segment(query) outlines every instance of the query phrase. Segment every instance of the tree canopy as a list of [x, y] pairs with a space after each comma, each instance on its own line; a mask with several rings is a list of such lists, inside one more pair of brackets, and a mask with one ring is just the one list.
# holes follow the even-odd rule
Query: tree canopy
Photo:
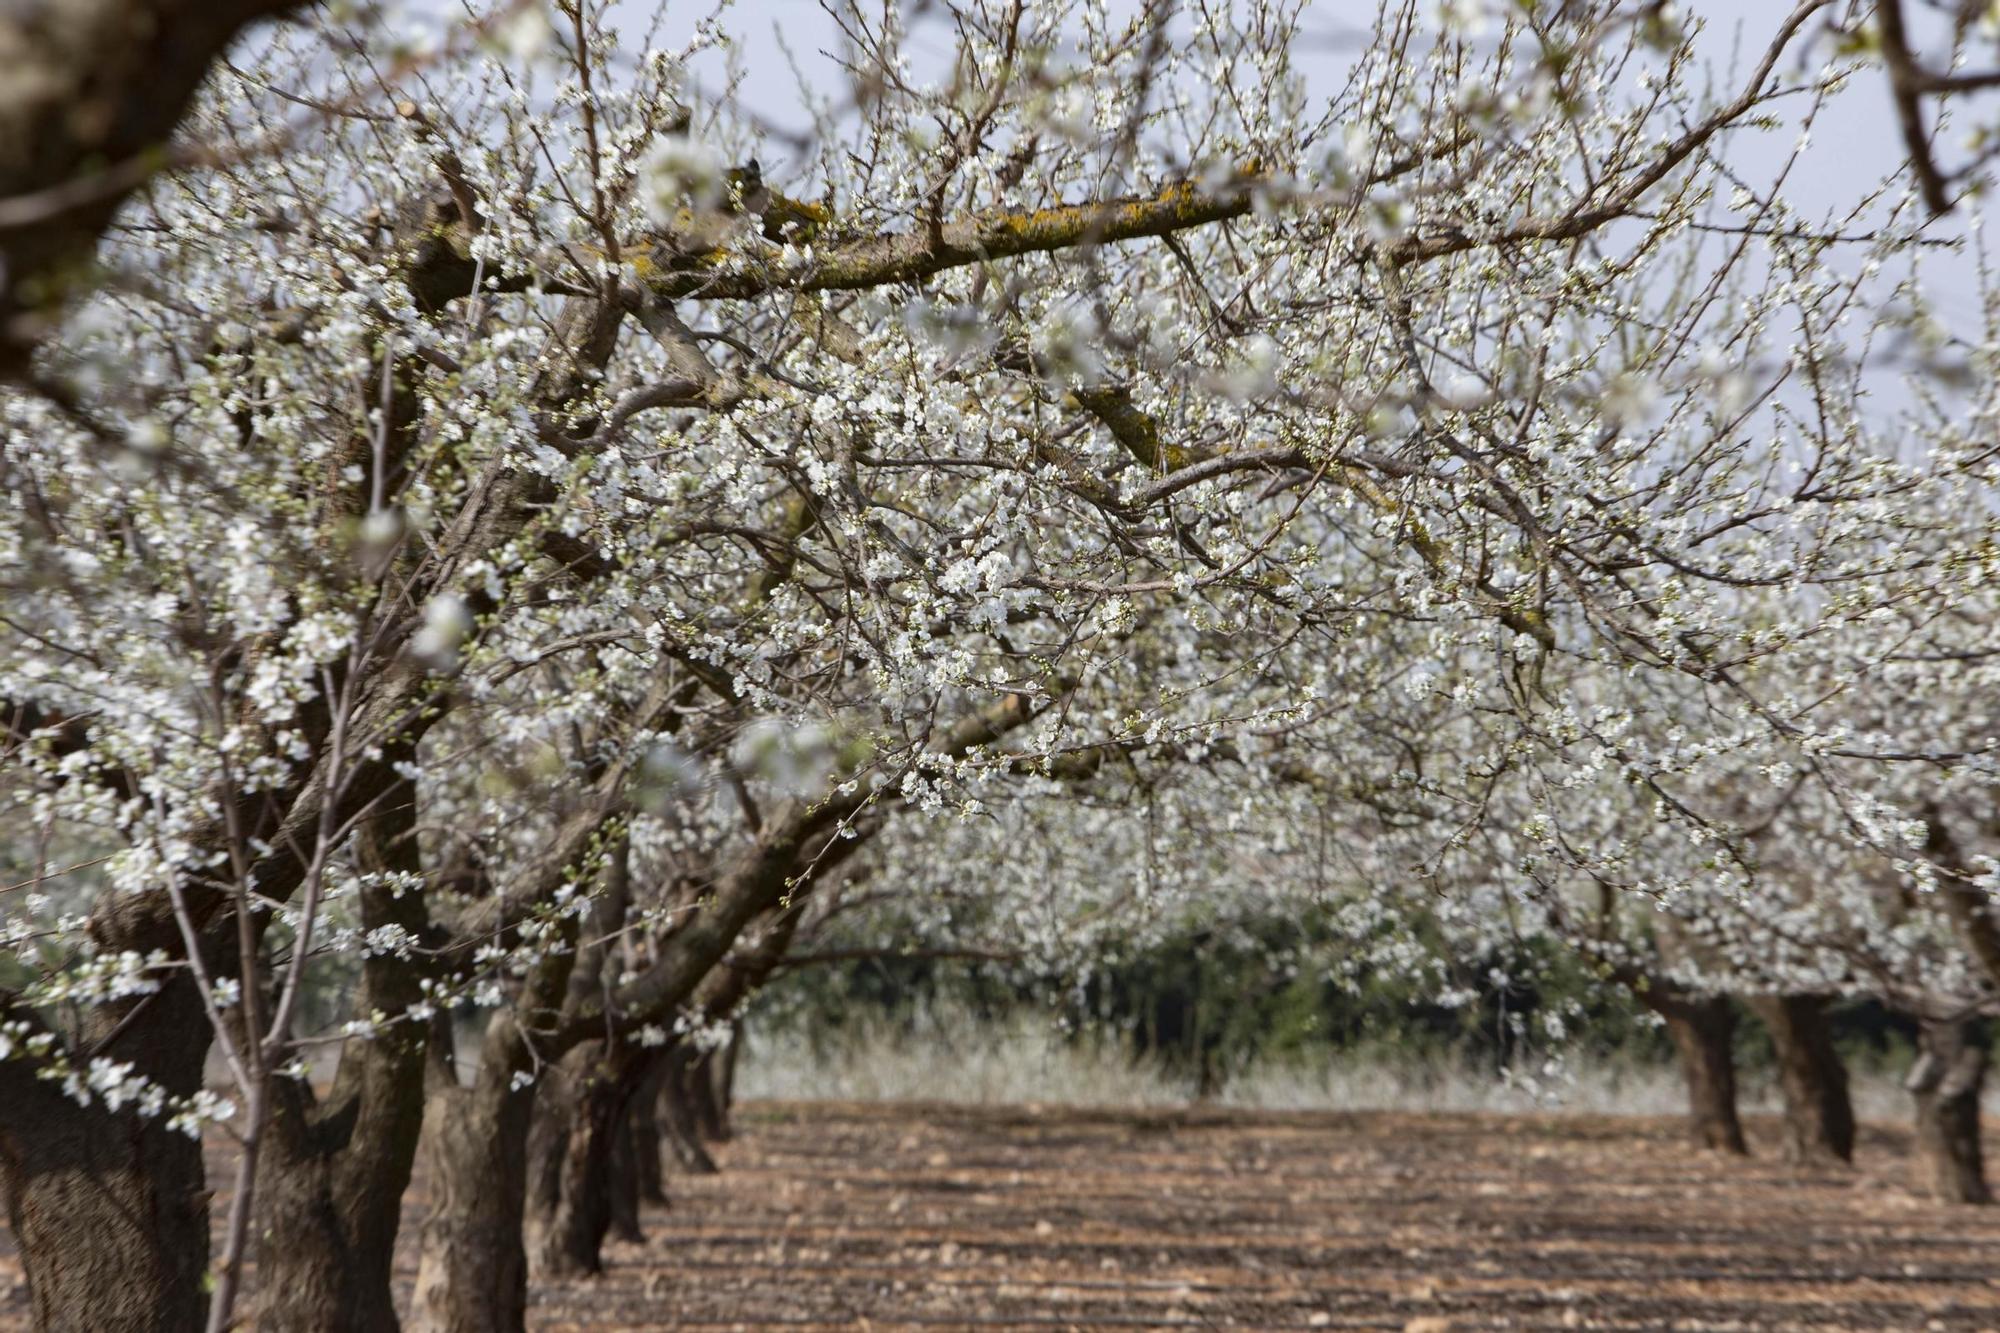
[[[1104, 950], [1245, 910], [1325, 912], [1373, 965], [1436, 977], [1438, 957], [1550, 941], [1655, 997], [1734, 992], [1868, 995], [1935, 1018], [1980, 1011], [2000, 979], [1995, 622], [2000, 553], [1992, 292], [1977, 226], [1979, 163], [1939, 166], [1923, 117], [1976, 96], [1982, 27], [1906, 24], [1899, 5], [1809, 0], [1750, 24], [1728, 66], [1703, 56], [1701, 5], [1384, 3], [1337, 63], [1300, 5], [978, 0], [924, 15], [833, 4], [845, 84], [815, 89], [804, 140], [691, 72], [732, 45], [723, 15], [674, 48], [644, 18], [581, 1], [498, 5], [419, 39], [368, 6], [325, 6], [236, 38], [268, 5], [153, 6], [103, 0], [46, 31], [0, 17], [0, 67], [91, 51], [91, 79], [0, 93], [0, 198], [7, 334], [0, 360], [0, 693], [7, 967], [0, 999], [0, 1161], [43, 1323], [106, 1306], [53, 1253], [95, 1217], [110, 1255], [186, 1325], [229, 1318], [245, 1254], [350, 1167], [399, 1197], [427, 1096], [464, 1130], [438, 1146], [441, 1173], [520, 1156], [538, 1087], [586, 1056], [616, 1064], [723, 1025], [798, 937], [839, 913], [881, 949], [979, 949], [1087, 972]], [[496, 1261], [448, 1190], [427, 1232], [414, 1322], [463, 1328], [472, 1302], [519, 1322], [522, 1263]], [[1857, 163], [1846, 194], [1808, 205], [1786, 185], [1821, 114], [1885, 82], [1912, 133], [1907, 156]], [[137, 1235], [129, 1216], [201, 1209], [195, 1136], [212, 1127], [244, 1148], [212, 1302], [204, 1226]], [[486, 1024], [470, 1082], [450, 1073], [453, 1012]], [[162, 79], [113, 80], [153, 48], [168, 25], [186, 38]], [[1940, 252], [1977, 277], [1948, 310], [1924, 280]], [[126, 1190], [80, 1204], [68, 1176], [91, 1154]], [[514, 1241], [527, 1182], [490, 1201]], [[55, 109], [68, 138], [5, 133]], [[1739, 146], [1796, 139], [1752, 175]]]

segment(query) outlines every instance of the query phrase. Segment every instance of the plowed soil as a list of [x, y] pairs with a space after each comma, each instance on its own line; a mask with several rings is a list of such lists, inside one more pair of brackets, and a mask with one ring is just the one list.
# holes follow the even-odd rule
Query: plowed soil
[[1803, 1171], [1778, 1162], [1774, 1126], [1752, 1125], [1756, 1157], [1729, 1161], [1690, 1150], [1679, 1122], [1607, 1118], [1219, 1112], [1146, 1113], [866, 1104], [769, 1104], [744, 1107], [721, 1175], [675, 1179], [673, 1207], [650, 1216], [645, 1245], [613, 1245], [601, 1280], [541, 1291], [534, 1313], [545, 1330], [693, 1327], [828, 1329], [1010, 1328], [1520, 1329], [2000, 1329], [2000, 1210], [1931, 1205], [1907, 1188], [1909, 1139], [1897, 1129], [1865, 1129], [1856, 1170]]
[[[1895, 1128], [1865, 1128], [1855, 1170], [1800, 1170], [1778, 1161], [1773, 1125], [1752, 1124], [1754, 1158], [1728, 1160], [1690, 1150], [1678, 1122], [1605, 1117], [1122, 1111], [840, 1103], [746, 1104], [718, 1175], [671, 1177], [672, 1206], [647, 1211], [645, 1244], [610, 1243], [602, 1277], [536, 1289], [530, 1327], [598, 1333], [626, 1329], [1383, 1329], [1417, 1333], [1486, 1329], [2000, 1329], [2000, 1210], [1931, 1205], [1907, 1188], [1909, 1137]], [[0, 1261], [0, 1327], [20, 1327], [27, 1305], [9, 1258]], [[415, 1216], [406, 1223], [402, 1283], [413, 1277]]]

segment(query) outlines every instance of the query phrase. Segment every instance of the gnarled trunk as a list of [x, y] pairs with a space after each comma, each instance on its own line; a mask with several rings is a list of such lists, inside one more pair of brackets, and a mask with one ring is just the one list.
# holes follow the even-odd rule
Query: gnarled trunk
[[1987, 1035], [1978, 1019], [1923, 1019], [1919, 1028], [1919, 1053], [1906, 1082], [1915, 1103], [1918, 1186], [1939, 1201], [1975, 1204], [1992, 1202], [1984, 1174], [1980, 1135], [1980, 1097], [1989, 1056]]
[[635, 1193], [634, 1209], [640, 1203], [666, 1204], [661, 1154], [665, 1146], [658, 1119], [659, 1099], [667, 1068], [667, 1061], [657, 1057], [650, 1063], [648, 1073], [628, 1102], [629, 1135]]
[[1824, 996], [1788, 994], [1751, 997], [1747, 1002], [1767, 1028], [1773, 1042], [1784, 1105], [1785, 1153], [1788, 1159], [1803, 1163], [1848, 1163], [1853, 1157], [1855, 1122], [1844, 1065], [1834, 1047], [1826, 1017]]
[[[208, 1198], [199, 1143], [154, 1119], [77, 1106], [37, 1074], [36, 1060], [0, 1060], [0, 1174], [40, 1328], [49, 1330], [200, 1329], [207, 1318]], [[80, 1062], [103, 1060], [131, 1066], [132, 1074], [179, 1100], [197, 1093], [214, 1035], [191, 970], [172, 961], [185, 959], [191, 931], [213, 981], [240, 977], [243, 945], [253, 947], [268, 917], [251, 914], [246, 933], [230, 895], [214, 882], [184, 876], [179, 897], [160, 891], [103, 894], [92, 908], [89, 931], [101, 949], [169, 960], [154, 972], [159, 990], [91, 1006], [67, 1050]], [[302, 851], [326, 812], [308, 785], [242, 799], [235, 820], [213, 816], [191, 834], [194, 847], [224, 853], [237, 838], [263, 848], [247, 875], [268, 900], [283, 901], [304, 881], [311, 857]], [[393, 753], [378, 752], [349, 771], [334, 808], [340, 824], [371, 805], [391, 781]], [[397, 715], [406, 745], [414, 745], [435, 715], [413, 722], [400, 719], [401, 696], [385, 695], [363, 730]], [[0, 1018], [40, 1028], [39, 1018], [0, 997]], [[324, 737], [323, 719], [308, 730]]]
[[686, 1041], [676, 1041], [665, 1056], [666, 1073], [662, 1083], [659, 1105], [666, 1123], [667, 1138], [682, 1170], [692, 1174], [715, 1174], [719, 1170], [705, 1143], [696, 1102], [705, 1095], [699, 1084], [699, 1051]]
[[[412, 1333], [520, 1333], [525, 1325], [527, 1267], [522, 1235], [529, 1131], [535, 1094], [531, 1085], [514, 1087], [514, 1073], [528, 1066], [524, 1044], [516, 1033], [512, 1043], [488, 1041], [488, 1059], [472, 1087], [436, 1087], [428, 1097], [424, 1153], [433, 1201], [422, 1227], [419, 1269], [408, 1326]], [[522, 1060], [491, 1060], [496, 1045], [519, 1043]], [[494, 1020], [511, 1025], [511, 1015]]]
[[711, 1142], [724, 1143], [731, 1139], [730, 1116], [733, 1105], [733, 1092], [740, 1041], [740, 1028], [732, 1028], [727, 1040], [722, 1046], [707, 1051], [700, 1060], [702, 1090], [705, 1095], [698, 1110], [698, 1119], [703, 1133]]
[[[641, 1179], [631, 1108], [637, 1099], [637, 1090], [627, 1098], [626, 1111], [613, 1128], [608, 1171], [609, 1234], [612, 1238], [631, 1243], [643, 1243], [644, 1235], [641, 1223]], [[656, 1189], [658, 1180], [658, 1163], [655, 1155], [653, 1172]]]
[[538, 1058], [525, 1027], [557, 1016], [553, 1005], [564, 989], [575, 961], [573, 917], [531, 973], [515, 1005], [490, 1017], [472, 1085], [463, 1087], [445, 1060], [434, 1057], [429, 1064], [435, 1075], [425, 1104], [423, 1144], [433, 1201], [421, 1229], [419, 1268], [408, 1324], [409, 1333], [523, 1333], [528, 1275], [522, 1230], [529, 1169], [528, 1147], [536, 1094], [533, 1076]]
[[[275, 1084], [266, 1144], [259, 1159], [256, 1213], [258, 1284], [254, 1305], [257, 1327], [348, 1333], [380, 1333], [397, 1329], [391, 1278], [402, 1196], [410, 1179], [423, 1118], [426, 1027], [402, 1016], [423, 997], [421, 966], [390, 954], [377, 954], [363, 962], [359, 1011], [389, 1016], [388, 1028], [369, 1040], [351, 1040], [344, 1049], [334, 1087], [323, 1104], [315, 1102], [308, 1087], [284, 1079]], [[364, 871], [404, 874], [421, 870], [416, 840], [415, 785], [405, 777], [388, 793], [377, 814], [356, 829], [354, 849]], [[369, 883], [361, 892], [363, 927], [397, 926], [412, 938], [421, 937], [428, 924], [423, 896]]]
[[[538, 1100], [530, 1153], [534, 1171], [528, 1203], [527, 1232], [531, 1270], [539, 1276], [572, 1276], [598, 1273], [602, 1268], [601, 1248], [613, 1222], [613, 1157], [630, 1099], [644, 1080], [652, 1053], [623, 1042], [607, 1050], [603, 1042], [590, 1042], [567, 1055]], [[636, 1205], [631, 1223], [636, 1230]]]
[[[4, 1182], [10, 1225], [27, 1276], [34, 1327], [42, 1333], [194, 1333], [204, 1327], [207, 1305], [204, 1283], [209, 1253], [208, 1196], [199, 1142], [155, 1119], [106, 1110], [99, 1102], [82, 1108], [24, 1060], [0, 1061], [0, 1181]], [[211, 1032], [192, 982], [184, 972], [167, 979], [156, 994], [102, 1007], [91, 1022], [113, 1027], [105, 1057], [128, 1062], [178, 1096], [196, 1091]], [[27, 1014], [7, 1012], [5, 1018], [34, 1022]]]
[[[369, 1174], [327, 1141], [341, 1132], [318, 1122], [318, 1114], [297, 1095], [280, 1095], [267, 1128], [268, 1137], [258, 1166], [257, 1283], [252, 1300], [255, 1328], [324, 1330], [328, 1333], [375, 1333], [398, 1328], [393, 1302], [392, 1259], [401, 1194], [409, 1175], [407, 1158], [399, 1177], [390, 1168]], [[358, 1159], [374, 1163], [385, 1155], [374, 1143], [361, 1148]]]
[[[511, 1009], [500, 1011], [489, 1020], [477, 1075], [469, 1088], [442, 1073], [427, 1102], [426, 1125], [433, 1205], [423, 1225], [417, 1285], [409, 1325], [413, 1333], [521, 1333], [525, 1325], [528, 1266], [523, 1237], [539, 1054], [530, 1035], [561, 1017], [563, 1004], [597, 984], [604, 944], [622, 921], [628, 896], [628, 842], [620, 837], [606, 862], [607, 884], [593, 910], [590, 941], [578, 949], [576, 918], [565, 917], [558, 937], [549, 941]], [[554, 874], [566, 876], [573, 856], [554, 857]], [[580, 835], [594, 836], [602, 819], [579, 825]], [[560, 1063], [567, 1052], [559, 1048], [550, 1055]]]
[[1660, 995], [1648, 1000], [1664, 1020], [1678, 1057], [1688, 1094], [1691, 1126], [1695, 1140], [1708, 1149], [1740, 1154], [1748, 1152], [1738, 1116], [1733, 1050], [1735, 1013], [1725, 997], [1690, 998]]

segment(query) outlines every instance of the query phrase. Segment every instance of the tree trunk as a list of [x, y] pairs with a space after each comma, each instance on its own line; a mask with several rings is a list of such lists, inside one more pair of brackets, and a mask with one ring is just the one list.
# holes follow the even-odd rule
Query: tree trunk
[[719, 1104], [721, 1109], [723, 1130], [726, 1137], [733, 1132], [731, 1128], [735, 1098], [735, 1090], [743, 1042], [743, 1029], [740, 1021], [733, 1027], [718, 1074]]
[[1980, 1096], [1988, 1060], [1987, 1036], [1977, 1019], [1920, 1020], [1919, 1053], [1906, 1082], [1914, 1100], [1920, 1188], [1940, 1201], [1984, 1205], [1992, 1200], [1984, 1176], [1980, 1132]]
[[424, 1143], [433, 1202], [421, 1231], [419, 1267], [408, 1327], [411, 1333], [524, 1333], [528, 1265], [523, 1236], [537, 1054], [525, 1028], [557, 1017], [553, 1003], [562, 993], [576, 959], [574, 917], [542, 956], [512, 1008], [499, 1011], [489, 1019], [477, 1073], [467, 1087], [442, 1060], [431, 1060], [432, 1082], [426, 1105]]
[[638, 1203], [667, 1204], [661, 1157], [664, 1146], [658, 1120], [658, 1103], [668, 1062], [657, 1056], [649, 1065], [648, 1074], [630, 1100], [628, 1111], [634, 1182]]
[[704, 1143], [720, 1143], [727, 1139], [726, 1114], [722, 1107], [718, 1073], [722, 1063], [720, 1050], [713, 1048], [699, 1050], [691, 1059], [687, 1073], [689, 1105], [695, 1127]]
[[[398, 1328], [392, 1293], [392, 1258], [401, 1194], [408, 1178], [407, 1162], [399, 1180], [388, 1170], [372, 1180], [353, 1170], [354, 1162], [330, 1144], [312, 1106], [294, 1092], [273, 1089], [276, 1100], [257, 1171], [257, 1280], [250, 1304], [255, 1313], [252, 1327], [325, 1330], [329, 1333], [374, 1333]], [[369, 1144], [358, 1156], [373, 1161], [382, 1155]]]
[[709, 1108], [704, 1119], [704, 1128], [713, 1142], [728, 1142], [732, 1135], [730, 1123], [736, 1070], [740, 1049], [741, 1025], [733, 1028], [727, 1041], [722, 1047], [709, 1052], [704, 1061]]
[[[423, 1228], [417, 1284], [411, 1310], [410, 1333], [523, 1333], [529, 1268], [523, 1234], [529, 1180], [530, 1140], [537, 1096], [533, 1076], [541, 1062], [529, 1032], [544, 1032], [561, 1019], [564, 1005], [599, 983], [604, 943], [622, 921], [629, 896], [629, 843], [620, 836], [606, 861], [606, 886], [593, 908], [590, 941], [578, 948], [576, 917], [564, 916], [559, 937], [548, 942], [511, 1008], [499, 1011], [488, 1022], [477, 1075], [469, 1088], [441, 1072], [426, 1109], [433, 1204]], [[555, 874], [566, 878], [573, 856], [554, 857]], [[561, 1067], [566, 1051], [551, 1052]]]
[[704, 1143], [693, 1102], [696, 1094], [694, 1069], [697, 1054], [687, 1042], [680, 1041], [671, 1046], [665, 1060], [668, 1069], [661, 1088], [660, 1108], [664, 1114], [668, 1139], [681, 1169], [692, 1174], [716, 1174], [719, 1169]]
[[1733, 1055], [1734, 1011], [1725, 997], [1693, 999], [1671, 996], [1656, 996], [1650, 1002], [1663, 1017], [1676, 1050], [1687, 1087], [1692, 1133], [1697, 1142], [1711, 1150], [1740, 1154], [1748, 1152], [1738, 1116]]
[[[612, 1132], [609, 1166], [609, 1231], [612, 1238], [631, 1243], [641, 1243], [645, 1239], [641, 1224], [640, 1182], [632, 1107], [637, 1098], [635, 1094], [628, 1097], [624, 1115], [620, 1116]], [[657, 1157], [654, 1173], [657, 1182]]]
[[[530, 1063], [487, 1061], [472, 1087], [440, 1087], [430, 1094], [426, 1115], [425, 1154], [433, 1204], [422, 1228], [419, 1268], [409, 1321], [410, 1333], [521, 1333], [525, 1325], [527, 1266], [522, 1237], [529, 1132], [534, 1100], [533, 1086], [512, 1087], [514, 1073]], [[502, 1015], [495, 1022], [510, 1023], [512, 1016]]]
[[[204, 1327], [209, 1246], [208, 1199], [199, 1142], [152, 1118], [75, 1105], [56, 1084], [36, 1077], [44, 1062], [31, 1057], [0, 1060], [0, 1177], [39, 1329], [175, 1333]], [[91, 1005], [71, 1042], [55, 1044], [82, 1064], [103, 1061], [122, 1066], [178, 1101], [199, 1092], [213, 1033], [190, 970], [171, 961], [187, 956], [180, 911], [163, 891], [105, 894], [92, 907], [88, 931], [103, 951], [164, 957], [156, 992]], [[282, 902], [308, 873], [301, 838], [325, 813], [302, 789], [262, 792], [238, 811], [254, 817], [246, 832], [228, 830], [229, 821], [214, 815], [191, 834], [195, 847], [222, 853], [239, 835], [264, 848], [249, 873], [263, 895]], [[238, 923], [228, 897], [216, 884], [190, 877], [185, 883], [184, 915], [192, 920], [211, 980], [240, 977]], [[381, 754], [352, 769], [336, 810], [342, 822], [369, 806], [385, 788], [391, 759]], [[38, 1015], [0, 995], [0, 1020], [49, 1036]], [[405, 743], [413, 745], [434, 714], [403, 726]], [[269, 918], [253, 917], [255, 935]]]
[[1785, 1153], [1788, 1159], [1803, 1163], [1844, 1163], [1851, 1162], [1856, 1132], [1845, 1067], [1834, 1047], [1826, 1020], [1824, 996], [1788, 994], [1752, 997], [1747, 1002], [1767, 1028], [1773, 1042], [1785, 1108]]
[[[163, 1118], [106, 1111], [100, 1102], [83, 1108], [63, 1094], [60, 1083], [36, 1077], [34, 1064], [18, 1059], [0, 1062], [0, 1183], [4, 1183], [10, 1227], [29, 1284], [33, 1326], [42, 1333], [194, 1333], [204, 1326], [207, 1303], [204, 1286], [209, 1251], [208, 1197], [199, 1141], [165, 1126]], [[108, 1044], [106, 1058], [127, 1062], [180, 1097], [196, 1091], [211, 1031], [190, 978], [184, 972], [167, 978], [156, 994], [100, 1007], [92, 1024], [145, 1008]], [[5, 1011], [0, 1016], [40, 1026], [26, 1011]]]
[[573, 1050], [546, 1071], [536, 1089], [527, 1149], [527, 1175], [524, 1202], [524, 1242], [532, 1274], [542, 1272], [546, 1233], [551, 1229], [560, 1198], [571, 1124], [577, 1115], [585, 1062], [592, 1058], [593, 1042]]
[[[399, 1327], [393, 1304], [393, 1259], [403, 1195], [411, 1176], [423, 1118], [427, 1026], [402, 1017], [421, 999], [426, 965], [385, 952], [364, 960], [357, 1012], [384, 1014], [390, 1025], [372, 1038], [345, 1044], [335, 1082], [324, 1103], [316, 1105], [308, 1086], [283, 1079], [275, 1084], [266, 1145], [259, 1161], [256, 1214], [257, 1256], [256, 1327], [374, 1333]], [[375, 815], [357, 828], [353, 847], [364, 872], [419, 873], [414, 782], [400, 778]], [[364, 929], [395, 925], [414, 938], [429, 926], [423, 895], [369, 883], [360, 891]]]
[[650, 1053], [626, 1043], [607, 1049], [602, 1042], [590, 1042], [564, 1058], [561, 1077], [549, 1079], [548, 1094], [538, 1100], [532, 1157], [537, 1171], [531, 1190], [528, 1223], [531, 1270], [538, 1276], [571, 1277], [602, 1272], [602, 1245], [613, 1221], [612, 1156], [632, 1093], [643, 1081]]

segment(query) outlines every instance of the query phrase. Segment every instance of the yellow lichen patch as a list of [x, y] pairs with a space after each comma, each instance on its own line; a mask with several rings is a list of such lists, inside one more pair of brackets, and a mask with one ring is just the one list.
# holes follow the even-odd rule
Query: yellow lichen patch
[[1153, 471], [1161, 471], [1163, 461], [1168, 472], [1186, 465], [1187, 457], [1184, 450], [1169, 446], [1163, 452], [1158, 423], [1154, 418], [1134, 406], [1129, 391], [1125, 387], [1100, 385], [1077, 388], [1070, 395], [1078, 404], [1100, 420], [1132, 457]]

